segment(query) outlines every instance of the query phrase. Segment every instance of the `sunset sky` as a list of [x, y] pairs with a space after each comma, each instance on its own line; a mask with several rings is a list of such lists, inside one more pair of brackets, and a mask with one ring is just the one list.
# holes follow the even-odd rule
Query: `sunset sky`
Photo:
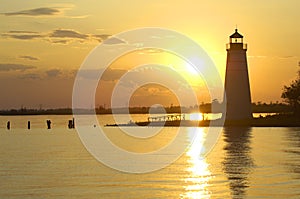
[[[0, 0], [0, 90], [1, 94], [0, 103], [0, 109], [19, 108], [23, 106], [30, 108], [71, 107], [73, 82], [77, 71], [85, 58], [93, 48], [112, 35], [132, 29], [147, 27], [158, 27], [170, 29], [186, 35], [195, 41], [205, 50], [215, 63], [223, 80], [224, 80], [226, 61], [226, 44], [237, 25], [240, 33], [244, 35], [244, 42], [248, 44], [248, 63], [252, 96], [252, 102], [272, 102], [281, 101], [280, 97], [283, 86], [295, 79], [300, 59], [300, 27], [299, 23], [300, 15], [300, 0], [267, 0], [263, 1], [255, 0], [250, 1], [242, 0], [212, 1], [192, 0], [181, 1], [177, 0], [152, 1], [120, 0], [103, 1], [97, 0], [58, 1], [54, 0], [32, 0], [28, 1], [14, 0], [6, 1]], [[169, 92], [160, 87], [156, 88], [149, 86], [138, 94], [138, 98], [132, 101], [133, 105], [151, 104], [148, 94], [157, 98]], [[108, 86], [101, 91], [109, 93], [106, 89], [113, 85], [114, 80], [121, 77], [108, 71], [107, 78], [103, 78], [102, 82]], [[179, 61], [164, 58], [160, 55], [154, 59], [166, 65], [185, 65]], [[126, 69], [129, 58], [127, 57], [117, 63], [119, 72]], [[107, 104], [108, 99], [99, 97], [96, 101], [96, 105]], [[198, 99], [205, 102], [211, 100], [199, 94]], [[165, 106], [173, 101], [165, 97]], [[202, 84], [195, 88], [201, 93]], [[144, 60], [142, 55], [139, 59]]]

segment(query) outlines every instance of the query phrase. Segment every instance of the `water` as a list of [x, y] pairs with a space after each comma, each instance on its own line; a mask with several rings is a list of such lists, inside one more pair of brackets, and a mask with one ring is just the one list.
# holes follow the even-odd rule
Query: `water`
[[[92, 157], [82, 144], [75, 130], [67, 129], [67, 123], [71, 116], [1, 116], [0, 121], [0, 198], [145, 198], [279, 198], [300, 198], [300, 128], [224, 128], [215, 147], [206, 157], [199, 158], [201, 144], [196, 143], [186, 150], [179, 159], [167, 167], [158, 171], [144, 174], [130, 174], [117, 171], [100, 163]], [[158, 141], [150, 145], [146, 143], [134, 145], [118, 134], [114, 134], [115, 130], [110, 129], [112, 139], [116, 139], [116, 143], [127, 150], [152, 150], [156, 147], [160, 147], [178, 127], [170, 127], [163, 130], [164, 134], [160, 136]], [[114, 122], [110, 116], [100, 116], [100, 125]], [[46, 119], [52, 119], [52, 130], [46, 130]], [[205, 137], [207, 128], [199, 128], [199, 136]], [[134, 120], [143, 120], [147, 115], [133, 115]], [[5, 128], [8, 119], [12, 124], [12, 128], [9, 132]], [[27, 120], [31, 121], [31, 130], [27, 130]], [[184, 135], [184, 141], [189, 142], [188, 135]]]

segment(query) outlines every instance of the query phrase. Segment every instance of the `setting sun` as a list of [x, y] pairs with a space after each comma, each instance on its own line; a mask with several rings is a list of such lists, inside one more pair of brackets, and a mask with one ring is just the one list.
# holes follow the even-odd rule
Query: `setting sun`
[[195, 120], [200, 121], [204, 119], [203, 116], [203, 114], [201, 113], [191, 113], [190, 116], [190, 120]]

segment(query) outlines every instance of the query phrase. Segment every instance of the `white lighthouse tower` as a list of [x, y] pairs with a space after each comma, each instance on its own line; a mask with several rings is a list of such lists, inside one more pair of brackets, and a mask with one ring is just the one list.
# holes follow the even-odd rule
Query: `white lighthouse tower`
[[224, 97], [226, 104], [226, 112], [224, 115], [226, 120], [247, 120], [252, 118], [251, 98], [249, 81], [247, 61], [246, 53], [247, 49], [247, 44], [243, 44], [243, 37], [236, 29], [234, 34], [231, 35], [229, 44], [227, 44], [227, 60], [225, 82], [225, 88]]

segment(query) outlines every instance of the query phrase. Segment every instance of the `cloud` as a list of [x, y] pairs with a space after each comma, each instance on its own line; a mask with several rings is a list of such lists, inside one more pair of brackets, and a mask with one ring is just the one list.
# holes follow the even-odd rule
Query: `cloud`
[[13, 12], [0, 13], [0, 15], [9, 16], [27, 16], [31, 17], [48, 16], [52, 17], [53, 16], [57, 16], [61, 15], [61, 17], [66, 18], [77, 19], [81, 19], [89, 17], [91, 15], [85, 15], [69, 16], [65, 16], [63, 11], [71, 9], [74, 7], [72, 4], [62, 4], [64, 5], [59, 5], [63, 7], [43, 7], [26, 10], [24, 10]]
[[105, 40], [111, 36], [112, 35], [106, 34], [102, 34], [98, 35], [93, 35], [94, 38], [100, 42], [103, 42], [101, 41]]
[[23, 40], [29, 40], [37, 38], [41, 38], [43, 36], [39, 35], [10, 35], [11, 39], [12, 38]]
[[261, 55], [248, 55], [248, 58], [267, 58], [267, 56]]
[[104, 71], [103, 67], [102, 69], [96, 69], [84, 70], [80, 70], [78, 73], [80, 77], [87, 79], [98, 79], [99, 77], [98, 78], [99, 73], [103, 72], [101, 78], [102, 81], [114, 81], [120, 79], [122, 75], [126, 73], [127, 71], [128, 70], [116, 69], [109, 69], [109, 68]]
[[9, 31], [8, 33], [15, 34], [15, 33], [20, 34], [36, 34], [39, 32], [32, 31], [18, 30], [11, 30], [13, 31]]
[[59, 30], [54, 30], [50, 35], [50, 37], [59, 38], [68, 38], [83, 39], [87, 39], [89, 36], [85, 34], [80, 33], [74, 30], [66, 29], [57, 29]]
[[30, 31], [20, 30], [14, 30], [4, 33], [1, 34], [2, 37], [4, 37], [22, 40], [30, 40], [39, 38], [42, 39], [44, 38], [52, 43], [66, 44], [70, 42], [70, 39], [75, 39], [86, 40], [90, 39], [88, 34], [83, 34], [79, 32], [74, 30], [64, 29], [57, 29], [59, 30], [54, 30], [49, 33], [42, 33]]
[[279, 59], [293, 59], [298, 57], [292, 55], [288, 55], [286, 56], [278, 56]]
[[298, 57], [294, 55], [275, 56], [272, 56], [260, 55], [248, 55], [249, 58], [265, 58], [280, 59], [294, 59]]
[[127, 42], [125, 41], [120, 39], [112, 36], [108, 34], [85, 34], [75, 30], [71, 29], [56, 29], [49, 32], [39, 32], [23, 30], [12, 30], [1, 34], [2, 37], [10, 38], [14, 39], [23, 40], [44, 39], [42, 40], [47, 41], [54, 44], [68, 44], [76, 40], [80, 42], [86, 41], [90, 41], [92, 42], [96, 40], [99, 42], [103, 42], [103, 44], [112, 45], [123, 44]]
[[9, 32], [1, 34], [1, 36], [15, 39], [24, 40], [29, 40], [33, 39], [45, 37], [43, 35], [38, 33], [39, 32], [25, 31], [9, 31]]
[[101, 80], [106, 81], [112, 81], [119, 80], [127, 71], [128, 70], [116, 69], [108, 69], [110, 68], [106, 69], [102, 75]]
[[17, 64], [0, 64], [0, 71], [23, 71], [27, 70], [34, 69], [37, 67], [29, 65]]
[[112, 45], [120, 44], [124, 44], [127, 42], [125, 41], [115, 37], [111, 37], [103, 41], [103, 44]]
[[158, 66], [152, 65], [154, 66], [141, 66], [132, 70], [127, 72], [125, 76], [121, 79], [119, 84], [123, 86], [124, 87], [130, 88], [134, 88], [138, 85], [142, 84], [146, 81], [159, 83], [163, 85], [169, 85], [173, 90], [177, 90], [181, 89], [188, 90], [190, 86], [189, 85], [187, 81], [182, 75], [171, 68], [169, 67], [164, 67]]
[[46, 73], [48, 77], [57, 77], [60, 73], [61, 75], [61, 71], [58, 69], [50, 69], [52, 70], [47, 70]]
[[143, 86], [139, 88], [139, 92], [134, 95], [138, 96], [166, 96], [170, 96], [171, 91], [167, 88], [161, 85], [157, 84], [150, 84], [152, 83], [144, 85]]
[[82, 78], [87, 79], [93, 80], [98, 79], [98, 76], [99, 72], [101, 69], [100, 70], [92, 69], [86, 69], [78, 71], [77, 70], [77, 75]]
[[127, 42], [123, 40], [116, 37], [111, 36], [113, 35], [107, 34], [94, 34], [96, 35], [91, 35], [91, 37], [95, 39], [104, 44], [109, 45], [125, 44], [127, 43]]
[[27, 55], [23, 55], [25, 56], [19, 56], [19, 58], [28, 60], [32, 61], [36, 61], [40, 59], [39, 58]]
[[42, 8], [37, 8], [28, 10], [24, 10], [15, 12], [11, 12], [3, 13], [3, 15], [8, 16], [42, 16], [49, 15], [51, 16], [60, 14], [61, 12], [60, 10], [56, 8], [46, 7], [40, 7]]
[[67, 18], [76, 19], [82, 19], [90, 17], [90, 15], [79, 15], [77, 16], [66, 16]]
[[58, 44], [66, 44], [70, 43], [70, 41], [65, 39], [61, 40], [51, 40], [51, 43]]
[[42, 79], [40, 75], [36, 73], [29, 73], [21, 75], [18, 77], [21, 79], [39, 80]]

